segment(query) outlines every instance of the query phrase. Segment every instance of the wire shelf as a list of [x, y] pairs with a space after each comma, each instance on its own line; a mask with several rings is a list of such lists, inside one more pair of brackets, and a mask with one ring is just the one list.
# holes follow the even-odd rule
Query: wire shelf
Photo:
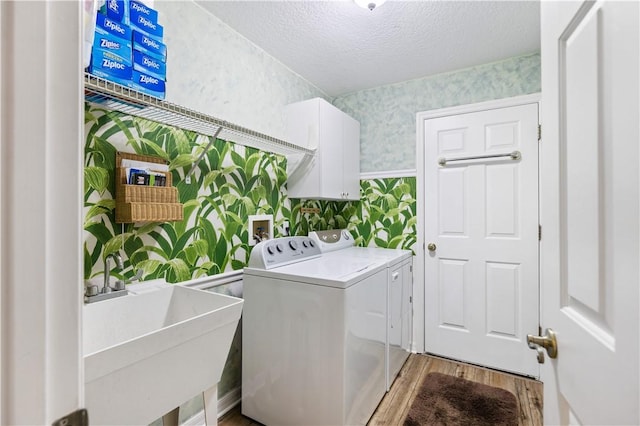
[[132, 89], [85, 72], [84, 88], [86, 101], [113, 110], [165, 124], [209, 136], [215, 136], [220, 128], [219, 138], [242, 145], [282, 155], [301, 154], [305, 157], [314, 155], [315, 151], [231, 123], [139, 92]]

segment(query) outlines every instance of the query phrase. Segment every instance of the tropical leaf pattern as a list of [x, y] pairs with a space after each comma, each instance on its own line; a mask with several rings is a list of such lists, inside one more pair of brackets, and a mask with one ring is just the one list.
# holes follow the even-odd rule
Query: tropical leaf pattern
[[[361, 180], [361, 202], [347, 202], [304, 200], [292, 200], [292, 230], [298, 235], [307, 235], [308, 231], [347, 228], [354, 236], [357, 245], [367, 247], [397, 248], [413, 250], [416, 239], [416, 177], [403, 177], [365, 180]], [[319, 209], [319, 213], [301, 213], [302, 207]]]
[[[102, 260], [111, 253], [119, 250], [126, 258], [124, 271], [110, 271], [120, 279], [131, 279], [139, 268], [144, 271], [143, 279], [163, 278], [173, 283], [245, 267], [249, 254], [247, 224], [249, 214], [273, 214], [276, 230], [286, 220], [291, 220], [285, 193], [286, 158], [218, 139], [214, 141], [198, 165], [188, 185], [184, 179], [195, 160], [211, 141], [209, 137], [85, 104], [85, 187], [84, 199], [85, 205], [84, 278], [90, 279], [104, 273]], [[180, 222], [139, 224], [115, 224], [114, 179], [116, 150], [158, 156], [168, 161], [174, 184], [178, 188], [180, 201], [184, 206], [184, 219]]]

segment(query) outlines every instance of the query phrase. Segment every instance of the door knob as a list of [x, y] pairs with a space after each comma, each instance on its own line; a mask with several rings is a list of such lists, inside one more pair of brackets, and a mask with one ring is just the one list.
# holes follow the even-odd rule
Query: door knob
[[436, 250], [436, 244], [434, 243], [429, 243], [427, 246], [428, 251], [432, 252]]
[[557, 357], [558, 352], [556, 334], [552, 329], [546, 329], [544, 336], [527, 335], [527, 341], [529, 348], [536, 350], [538, 352], [537, 357], [539, 363], [544, 363], [544, 357], [543, 348], [545, 349], [549, 357], [553, 359]]

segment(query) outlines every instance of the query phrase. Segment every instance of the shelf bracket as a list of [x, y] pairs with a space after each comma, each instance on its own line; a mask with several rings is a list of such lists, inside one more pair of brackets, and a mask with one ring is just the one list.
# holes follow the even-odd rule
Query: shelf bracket
[[202, 159], [223, 129], [221, 125], [216, 131], [205, 148], [201, 153], [193, 164], [191, 169], [189, 171], [185, 176], [184, 180], [186, 184], [191, 184], [191, 176], [195, 171], [196, 168]]

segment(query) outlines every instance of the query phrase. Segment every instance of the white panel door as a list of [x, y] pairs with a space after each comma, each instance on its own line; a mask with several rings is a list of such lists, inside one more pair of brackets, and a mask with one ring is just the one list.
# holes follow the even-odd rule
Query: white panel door
[[[538, 104], [523, 105], [425, 120], [425, 242], [435, 246], [425, 252], [425, 347], [427, 352], [530, 376], [538, 376], [539, 370], [535, 357], [528, 349], [525, 335], [537, 332], [539, 312], [538, 257]], [[513, 159], [509, 156], [494, 156], [519, 151], [522, 157]], [[478, 156], [487, 158], [452, 161], [461, 158]], [[441, 159], [447, 159], [446, 164], [440, 165]]]
[[640, 8], [638, 2], [542, 2], [542, 122], [544, 127], [541, 151], [541, 219], [544, 233], [541, 243], [542, 325], [557, 332], [558, 358], [546, 361], [541, 371], [544, 384], [544, 419], [548, 424], [640, 424], [639, 359], [640, 310], [639, 295], [640, 221], [639, 148]]

